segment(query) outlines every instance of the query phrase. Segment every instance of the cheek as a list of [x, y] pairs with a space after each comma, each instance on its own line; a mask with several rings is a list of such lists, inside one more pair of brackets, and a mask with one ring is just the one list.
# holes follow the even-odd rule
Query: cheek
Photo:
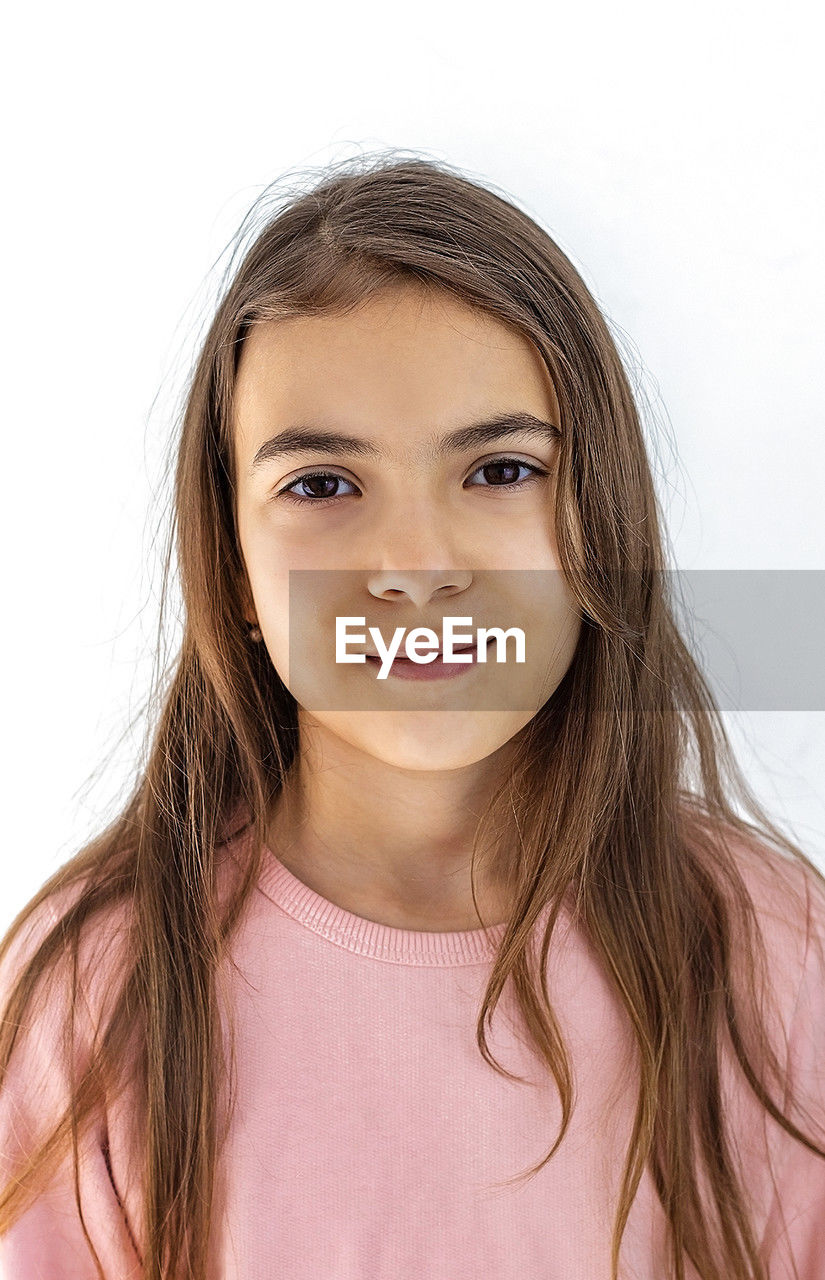
[[[312, 540], [292, 529], [279, 528], [278, 521], [264, 510], [247, 515], [238, 525], [244, 562], [258, 609], [268, 613], [273, 622], [279, 612], [288, 613], [290, 594], [290, 572], [318, 568], [318, 557]], [[293, 574], [292, 587], [294, 591], [295, 578]]]
[[278, 522], [264, 505], [251, 511], [240, 524], [240, 533], [246, 558], [251, 568], [255, 567], [268, 575], [275, 571], [280, 571], [291, 564], [294, 556], [300, 549], [297, 539], [291, 537], [282, 529], [278, 527]]
[[552, 570], [559, 567], [559, 558], [555, 511], [555, 498], [552, 488], [536, 494], [534, 502], [507, 511], [507, 519], [496, 522], [493, 529], [489, 521], [483, 522], [481, 536], [494, 547], [497, 560], [514, 568], [542, 570]]

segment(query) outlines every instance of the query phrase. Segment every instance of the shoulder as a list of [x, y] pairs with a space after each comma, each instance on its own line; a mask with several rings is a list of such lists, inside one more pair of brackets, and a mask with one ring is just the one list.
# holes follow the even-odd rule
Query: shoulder
[[[70, 984], [76, 992], [76, 1007], [95, 1029], [106, 1019], [136, 958], [140, 917], [135, 894], [127, 889], [116, 894], [104, 885], [113, 878], [104, 873], [87, 871], [68, 874], [63, 882], [30, 898], [0, 935], [0, 1016], [5, 1013], [7, 1002], [17, 982], [33, 960], [32, 982], [25, 985], [40, 988], [36, 1008], [44, 1008], [45, 1017], [53, 1017], [59, 1007], [66, 1009]], [[218, 903], [223, 903], [239, 878], [238, 848], [244, 833], [237, 832], [234, 839], [224, 841], [216, 851]], [[60, 872], [71, 873], [68, 863]]]
[[[825, 927], [825, 877], [814, 859], [807, 855], [800, 857], [777, 847], [766, 837], [755, 831], [744, 833], [729, 826], [717, 833], [731, 857], [733, 868], [751, 906], [762, 937], [775, 959], [797, 966], [797, 971], [813, 940]], [[717, 867], [715, 876], [728, 902], [735, 900], [730, 891], [730, 883], [718, 874], [723, 868]]]
[[[737, 1103], [735, 1128], [742, 1151], [756, 1153], [746, 1169], [750, 1188], [765, 1186], [762, 1251], [772, 1274], [816, 1276], [825, 1274], [825, 1236], [821, 1233], [825, 1215], [825, 1027], [825, 885], [817, 862], [810, 857], [805, 860], [746, 842], [738, 848], [737, 857], [753, 903], [765, 947], [767, 974], [762, 1011], [766, 1024], [777, 1031], [774, 1045], [782, 1075], [779, 1090], [770, 1088], [772, 1098], [797, 1135], [760, 1110], [755, 1114], [752, 1100]], [[764, 1183], [770, 1168], [770, 1187]]]
[[797, 975], [801, 977], [801, 965], [815, 958], [825, 936], [825, 877], [816, 860], [807, 855], [803, 859], [777, 849], [761, 838], [747, 838], [737, 835], [731, 842], [736, 861], [767, 945], [771, 947], [774, 957], [797, 967]]
[[[22, 907], [0, 938], [0, 1017], [15, 1024], [15, 1041], [28, 1039], [32, 1045], [57, 1047], [69, 1014], [73, 1025], [73, 1036], [87, 1038], [100, 1024], [114, 994], [125, 956], [132, 918], [131, 903], [123, 901], [103, 906], [72, 926], [72, 914], [82, 898], [86, 884], [82, 881], [58, 887], [40, 899], [38, 894]], [[21, 978], [27, 979], [18, 991]]]
[[[801, 859], [779, 851], [761, 839], [736, 836], [730, 844], [753, 907], [754, 915], [764, 949], [764, 1016], [778, 1029], [778, 1046], [790, 1094], [799, 1093], [825, 1128], [825, 880], [814, 858]], [[738, 955], [738, 962], [746, 966], [752, 959], [747, 951]]]

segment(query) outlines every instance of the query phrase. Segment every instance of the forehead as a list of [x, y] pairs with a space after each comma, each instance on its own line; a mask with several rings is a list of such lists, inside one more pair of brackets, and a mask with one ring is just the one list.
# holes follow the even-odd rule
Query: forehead
[[526, 410], [558, 419], [558, 406], [549, 373], [535, 346], [522, 334], [489, 314], [447, 295], [405, 285], [385, 291], [345, 314], [294, 317], [254, 324], [244, 343], [234, 392], [236, 449], [242, 457], [251, 452], [265, 430], [288, 425], [293, 418], [330, 419], [356, 426], [375, 437], [400, 433], [403, 438], [497, 410]]

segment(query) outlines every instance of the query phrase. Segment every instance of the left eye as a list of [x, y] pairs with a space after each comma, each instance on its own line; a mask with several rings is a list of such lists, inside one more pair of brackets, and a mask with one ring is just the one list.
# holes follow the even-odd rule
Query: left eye
[[[529, 474], [521, 480], [473, 486], [481, 488], [519, 490], [547, 476], [548, 472], [543, 469], [519, 459], [506, 457], [487, 461], [472, 474], [487, 472], [493, 469], [508, 471], [523, 469]], [[344, 495], [334, 494], [303, 496], [290, 492], [296, 485], [305, 485], [314, 481], [353, 484], [344, 477], [330, 471], [322, 471], [303, 474], [275, 495], [289, 502], [319, 506], [338, 501]]]

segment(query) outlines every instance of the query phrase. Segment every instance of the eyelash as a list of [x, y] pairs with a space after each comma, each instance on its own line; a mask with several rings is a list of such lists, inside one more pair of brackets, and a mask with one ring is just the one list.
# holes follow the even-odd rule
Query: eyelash
[[[304, 505], [325, 506], [340, 501], [342, 497], [351, 496], [339, 494], [324, 498], [315, 498], [299, 495], [289, 492], [291, 488], [305, 480], [323, 478], [339, 479], [347, 483], [353, 483], [344, 477], [328, 471], [319, 471], [300, 475], [284, 489], [277, 492], [274, 496], [295, 504]], [[548, 475], [548, 471], [520, 459], [509, 457], [502, 457], [489, 460], [475, 470], [480, 471], [487, 467], [504, 463], [514, 463], [529, 470], [532, 474], [519, 481], [496, 485], [477, 485], [471, 487], [485, 488], [509, 492], [518, 491], [527, 486]]]

